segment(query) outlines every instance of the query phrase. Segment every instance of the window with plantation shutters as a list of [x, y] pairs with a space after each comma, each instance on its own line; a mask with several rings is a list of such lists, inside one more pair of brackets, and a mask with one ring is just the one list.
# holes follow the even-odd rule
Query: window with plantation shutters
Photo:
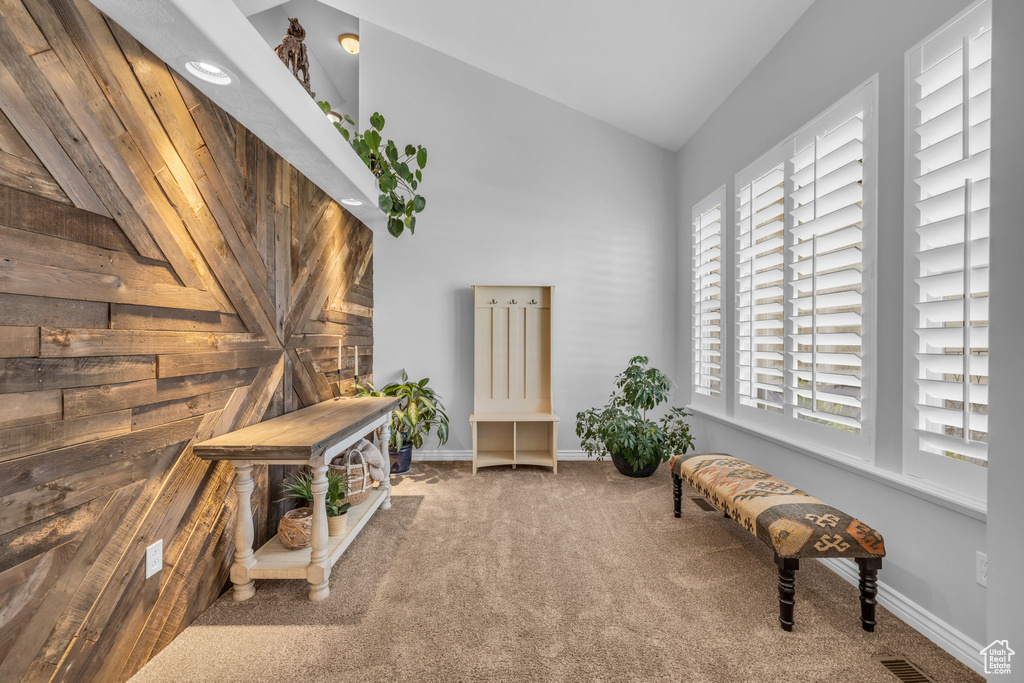
[[909, 391], [914, 417], [909, 439], [913, 454], [909, 471], [963, 489], [965, 478], [977, 480], [987, 462], [988, 425], [989, 163], [992, 50], [991, 5], [986, 1], [975, 5], [908, 54], [908, 207], [907, 289], [912, 301], [909, 363], [913, 369]]
[[870, 397], [872, 325], [870, 296], [874, 235], [875, 103], [878, 83], [874, 77], [736, 176], [735, 273], [735, 417], [752, 420], [778, 433], [864, 460], [871, 457]]
[[785, 181], [784, 162], [776, 162], [773, 153], [744, 173], [737, 179], [736, 216], [737, 266], [737, 299], [736, 322], [737, 346], [737, 397], [739, 404], [773, 413], [783, 413], [785, 400], [784, 391], [785, 356], [784, 341], [784, 215]]
[[722, 362], [721, 330], [722, 326], [721, 295], [722, 291], [721, 268], [722, 213], [724, 209], [725, 191], [724, 186], [694, 207], [692, 229], [692, 317], [692, 355], [693, 369], [692, 376], [694, 393], [714, 399], [721, 398]]
[[791, 340], [789, 386], [796, 418], [859, 434], [862, 420], [863, 290], [864, 149], [866, 104], [862, 97], [853, 96], [793, 139], [795, 152], [790, 159], [789, 287], [787, 291]]

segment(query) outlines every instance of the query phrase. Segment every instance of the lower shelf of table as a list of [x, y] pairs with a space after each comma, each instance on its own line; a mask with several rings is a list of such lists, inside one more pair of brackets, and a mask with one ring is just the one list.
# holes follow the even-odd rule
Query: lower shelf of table
[[[305, 579], [312, 552], [311, 547], [295, 550], [289, 550], [282, 545], [279, 539], [276, 535], [254, 553], [255, 564], [249, 571], [250, 578]], [[378, 487], [361, 503], [348, 509], [348, 526], [342, 535], [328, 538], [328, 560], [331, 566], [338, 560], [385, 499], [385, 491]]]

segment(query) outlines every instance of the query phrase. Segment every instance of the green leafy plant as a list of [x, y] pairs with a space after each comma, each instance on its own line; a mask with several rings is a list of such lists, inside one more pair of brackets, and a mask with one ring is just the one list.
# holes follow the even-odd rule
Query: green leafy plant
[[445, 444], [449, 437], [449, 419], [444, 406], [436, 392], [429, 385], [429, 378], [410, 382], [407, 372], [403, 370], [401, 382], [391, 382], [378, 392], [371, 384], [356, 383], [356, 391], [358, 396], [379, 396], [398, 397], [402, 400], [392, 415], [389, 444], [399, 450], [409, 441], [415, 449], [421, 448], [427, 435], [435, 428], [439, 446]]
[[[355, 121], [347, 114], [333, 124], [350, 144], [377, 179], [380, 194], [378, 202], [379, 207], [388, 217], [388, 232], [398, 238], [406, 228], [414, 235], [417, 214], [425, 209], [426, 199], [417, 192], [427, 160], [427, 151], [425, 147], [408, 144], [401, 148], [391, 139], [385, 141], [381, 134], [386, 122], [381, 113], [375, 112], [370, 118], [371, 127], [359, 134]], [[331, 105], [325, 101], [318, 101], [318, 105], [325, 114], [331, 112]]]
[[692, 447], [693, 441], [684, 418], [690, 415], [681, 408], [672, 408], [657, 422], [646, 417], [648, 411], [669, 400], [671, 382], [664, 372], [649, 366], [649, 357], [638, 356], [631, 359], [626, 369], [615, 378], [615, 386], [605, 407], [588, 409], [577, 414], [576, 432], [588, 457], [596, 457], [599, 461], [608, 455], [615, 454], [625, 459], [635, 471], [657, 462], [665, 462], [672, 454], [688, 452]]
[[[328, 469], [327, 474], [328, 489], [326, 495], [326, 508], [328, 517], [335, 517], [346, 513], [352, 505], [343, 501], [348, 490], [347, 476]], [[290, 498], [304, 500], [312, 504], [313, 498], [312, 487], [313, 475], [309, 473], [303, 473], [292, 476], [284, 485], [285, 496], [282, 500]]]

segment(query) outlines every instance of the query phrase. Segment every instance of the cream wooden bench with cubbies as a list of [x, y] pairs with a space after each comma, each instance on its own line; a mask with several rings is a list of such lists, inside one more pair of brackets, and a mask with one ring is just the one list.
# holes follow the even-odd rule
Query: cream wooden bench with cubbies
[[559, 418], [553, 411], [551, 384], [551, 314], [553, 286], [486, 286], [474, 285], [475, 306], [474, 411], [470, 418], [473, 440], [473, 474], [481, 467], [529, 465], [548, 466], [557, 474], [557, 434]]

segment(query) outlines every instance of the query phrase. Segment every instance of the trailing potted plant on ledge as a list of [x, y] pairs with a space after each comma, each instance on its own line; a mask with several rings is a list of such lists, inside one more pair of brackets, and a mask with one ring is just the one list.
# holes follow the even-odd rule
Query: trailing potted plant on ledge
[[439, 446], [445, 444], [449, 437], [449, 419], [440, 398], [429, 385], [429, 378], [410, 382], [407, 372], [403, 370], [401, 382], [391, 382], [378, 392], [371, 384], [356, 383], [356, 391], [358, 396], [381, 396], [398, 397], [402, 400], [393, 414], [390, 426], [389, 448], [392, 474], [405, 474], [411, 471], [411, 455], [414, 448], [421, 448], [425, 439], [435, 427]]
[[647, 418], [648, 411], [669, 400], [671, 382], [665, 373], [648, 365], [650, 360], [643, 355], [631, 359], [625, 371], [616, 376], [614, 389], [605, 407], [588, 409], [577, 414], [576, 432], [587, 455], [602, 460], [606, 455], [610, 456], [616, 468], [621, 474], [632, 477], [646, 477], [652, 475], [659, 465], [674, 454], [687, 453], [692, 447], [692, 437], [684, 418], [690, 415], [681, 408], [672, 407], [658, 422]]
[[[334, 115], [333, 124], [349, 143], [377, 179], [379, 191], [378, 207], [388, 216], [388, 232], [396, 238], [406, 229], [414, 235], [417, 214], [425, 208], [426, 199], [417, 192], [427, 160], [427, 151], [425, 147], [408, 144], [402, 149], [392, 140], [383, 140], [381, 133], [385, 125], [385, 119], [378, 111], [370, 117], [371, 127], [362, 133], [358, 132], [355, 121], [348, 115]], [[331, 105], [325, 101], [317, 101], [318, 105], [325, 114], [332, 114]]]

